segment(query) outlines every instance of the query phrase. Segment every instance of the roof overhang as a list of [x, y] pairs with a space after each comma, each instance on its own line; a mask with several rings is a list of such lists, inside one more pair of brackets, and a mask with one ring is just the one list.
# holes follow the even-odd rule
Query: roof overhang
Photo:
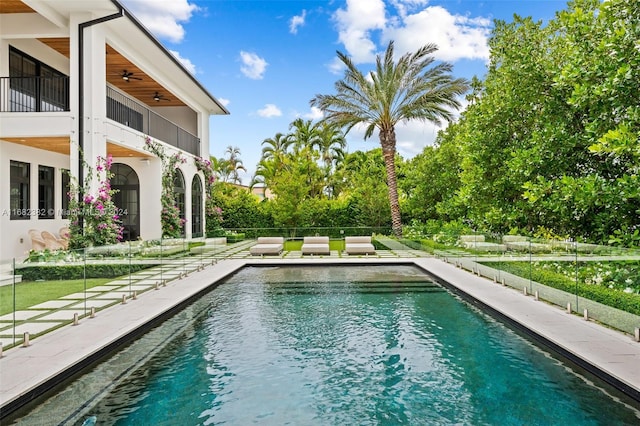
[[3, 4], [8, 1], [13, 9], [12, 13], [37, 13], [59, 27], [68, 27], [70, 15], [74, 13], [90, 13], [93, 19], [123, 11], [124, 18], [111, 20], [103, 24], [111, 27], [107, 33], [107, 44], [113, 48], [131, 64], [138, 64], [140, 68], [144, 68], [145, 63], [151, 65], [148, 69], [148, 75], [153, 70], [157, 70], [148, 80], [153, 80], [173, 94], [180, 93], [183, 102], [187, 104], [199, 105], [202, 109], [213, 115], [225, 115], [230, 113], [189, 71], [129, 10], [116, 0], [58, 0], [54, 2], [47, 0], [3, 0]]

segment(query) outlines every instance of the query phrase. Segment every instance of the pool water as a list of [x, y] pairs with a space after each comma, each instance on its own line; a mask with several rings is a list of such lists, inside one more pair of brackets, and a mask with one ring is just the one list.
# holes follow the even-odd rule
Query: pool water
[[31, 412], [23, 424], [81, 424], [89, 415], [97, 415], [98, 425], [207, 425], [211, 424], [336, 425], [450, 425], [611, 425], [640, 424], [639, 413], [622, 397], [574, 371], [504, 326], [455, 297], [413, 266], [378, 266], [298, 267], [244, 268], [179, 315], [149, 334], [153, 336], [124, 350]]

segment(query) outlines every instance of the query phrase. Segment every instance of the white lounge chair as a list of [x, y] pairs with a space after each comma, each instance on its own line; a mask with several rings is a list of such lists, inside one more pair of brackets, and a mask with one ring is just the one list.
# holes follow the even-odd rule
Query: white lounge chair
[[302, 248], [302, 254], [330, 254], [329, 241], [329, 236], [312, 236], [310, 237], [304, 237]]
[[370, 236], [346, 236], [345, 239], [345, 253], [352, 255], [371, 254], [375, 254], [375, 248], [372, 243]]
[[283, 252], [284, 244], [284, 237], [258, 237], [257, 242], [254, 246], [250, 247], [250, 251], [251, 255], [278, 255]]

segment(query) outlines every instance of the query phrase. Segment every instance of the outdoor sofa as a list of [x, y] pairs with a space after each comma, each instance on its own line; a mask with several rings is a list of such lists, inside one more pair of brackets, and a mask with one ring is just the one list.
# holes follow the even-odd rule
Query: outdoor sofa
[[303, 254], [323, 254], [328, 255], [330, 254], [329, 241], [329, 236], [310, 236], [308, 237], [304, 237], [303, 244], [301, 249]]
[[345, 239], [345, 253], [352, 255], [371, 254], [375, 254], [375, 248], [372, 243], [370, 236], [346, 236]]
[[284, 237], [258, 237], [256, 244], [250, 247], [250, 251], [251, 255], [278, 255], [283, 252], [284, 244]]

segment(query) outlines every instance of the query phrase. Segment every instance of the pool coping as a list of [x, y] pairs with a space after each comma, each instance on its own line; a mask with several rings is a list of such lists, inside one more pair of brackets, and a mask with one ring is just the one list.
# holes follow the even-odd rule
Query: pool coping
[[501, 286], [488, 279], [474, 275], [437, 258], [365, 258], [321, 258], [283, 259], [251, 258], [222, 260], [182, 279], [172, 281], [157, 291], [150, 291], [127, 303], [116, 305], [99, 313], [95, 318], [82, 320], [78, 326], [68, 325], [37, 339], [27, 348], [13, 348], [0, 359], [0, 419], [4, 418], [57, 386], [123, 344], [132, 340], [211, 289], [213, 285], [245, 266], [394, 264], [414, 264], [430, 274], [453, 292], [519, 330], [620, 390], [640, 403], [640, 345], [629, 336], [574, 315], [568, 314], [559, 308], [526, 296], [511, 288]]

